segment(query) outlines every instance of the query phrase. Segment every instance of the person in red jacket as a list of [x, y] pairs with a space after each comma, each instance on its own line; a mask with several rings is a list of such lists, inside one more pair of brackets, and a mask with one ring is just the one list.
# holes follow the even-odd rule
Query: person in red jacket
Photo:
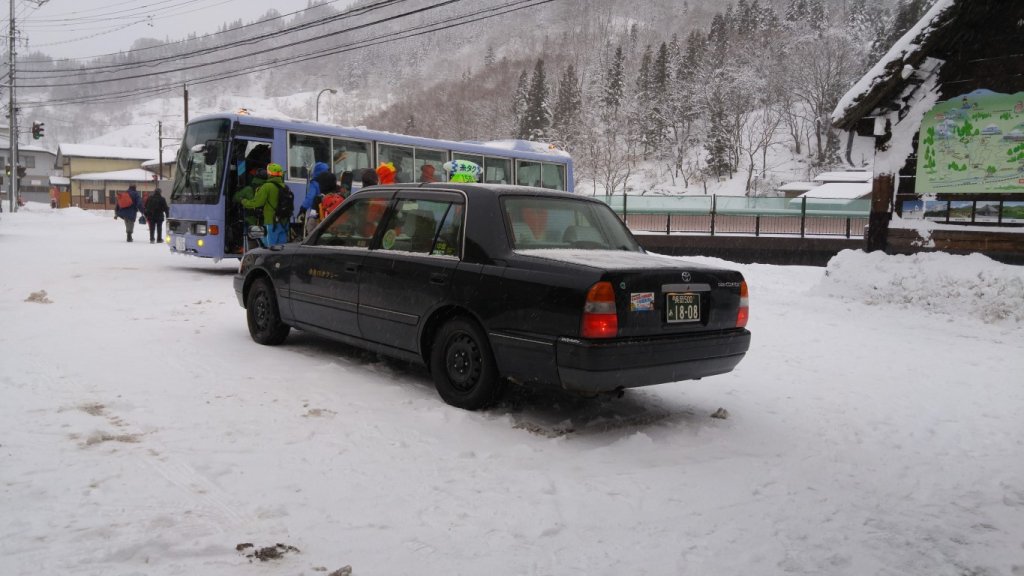
[[114, 219], [121, 218], [124, 220], [127, 242], [133, 242], [132, 238], [134, 227], [138, 213], [144, 209], [141, 197], [134, 184], [128, 186], [128, 191], [120, 192], [116, 195], [117, 198]]

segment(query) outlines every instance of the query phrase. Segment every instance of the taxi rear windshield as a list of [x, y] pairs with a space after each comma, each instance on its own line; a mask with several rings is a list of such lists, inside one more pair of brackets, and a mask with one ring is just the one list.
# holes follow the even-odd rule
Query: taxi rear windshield
[[547, 248], [597, 250], [614, 250], [641, 251], [639, 246], [613, 211], [605, 205], [593, 202], [563, 198], [525, 197], [505, 197], [502, 202], [505, 221], [514, 249], [543, 249]]

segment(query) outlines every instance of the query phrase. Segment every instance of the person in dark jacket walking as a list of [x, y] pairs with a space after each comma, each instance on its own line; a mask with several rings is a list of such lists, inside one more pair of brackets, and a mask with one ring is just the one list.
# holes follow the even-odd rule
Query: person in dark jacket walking
[[122, 218], [125, 224], [126, 238], [126, 242], [132, 242], [132, 236], [136, 219], [138, 212], [144, 209], [141, 197], [134, 184], [129, 186], [127, 192], [119, 192], [117, 195], [116, 206], [114, 218]]
[[169, 208], [165, 198], [162, 195], [161, 188], [156, 188], [154, 192], [146, 201], [144, 214], [148, 223], [150, 243], [161, 242], [163, 237], [162, 230], [162, 226], [165, 216], [169, 216]]

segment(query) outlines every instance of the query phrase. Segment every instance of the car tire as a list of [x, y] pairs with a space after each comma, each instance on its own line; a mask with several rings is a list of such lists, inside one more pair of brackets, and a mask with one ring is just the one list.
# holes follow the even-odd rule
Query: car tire
[[276, 345], [282, 343], [286, 338], [291, 328], [282, 322], [275, 293], [271, 281], [266, 278], [258, 278], [251, 287], [246, 303], [246, 311], [248, 327], [252, 339], [258, 343], [266, 345]]
[[436, 389], [444, 401], [454, 406], [468, 410], [477, 410], [491, 406], [499, 399], [504, 390], [504, 381], [499, 376], [491, 348], [483, 329], [474, 321], [464, 318], [454, 318], [442, 326], [435, 336], [431, 352], [430, 367]]

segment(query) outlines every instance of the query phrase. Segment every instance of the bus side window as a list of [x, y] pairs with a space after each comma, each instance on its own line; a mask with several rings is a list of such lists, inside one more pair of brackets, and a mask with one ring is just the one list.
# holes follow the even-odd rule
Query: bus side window
[[333, 173], [340, 174], [347, 171], [355, 173], [364, 168], [372, 167], [370, 157], [370, 147], [367, 142], [341, 139], [333, 139]]
[[484, 177], [483, 182], [487, 183], [506, 184], [510, 182], [511, 178], [511, 162], [509, 159], [493, 157], [484, 157]]
[[565, 190], [565, 165], [549, 163], [542, 163], [542, 172], [541, 187], [557, 190]]
[[330, 138], [310, 135], [289, 133], [288, 160], [288, 170], [287, 175], [288, 179], [294, 179], [305, 180], [315, 164], [320, 161], [331, 165], [331, 145]]

